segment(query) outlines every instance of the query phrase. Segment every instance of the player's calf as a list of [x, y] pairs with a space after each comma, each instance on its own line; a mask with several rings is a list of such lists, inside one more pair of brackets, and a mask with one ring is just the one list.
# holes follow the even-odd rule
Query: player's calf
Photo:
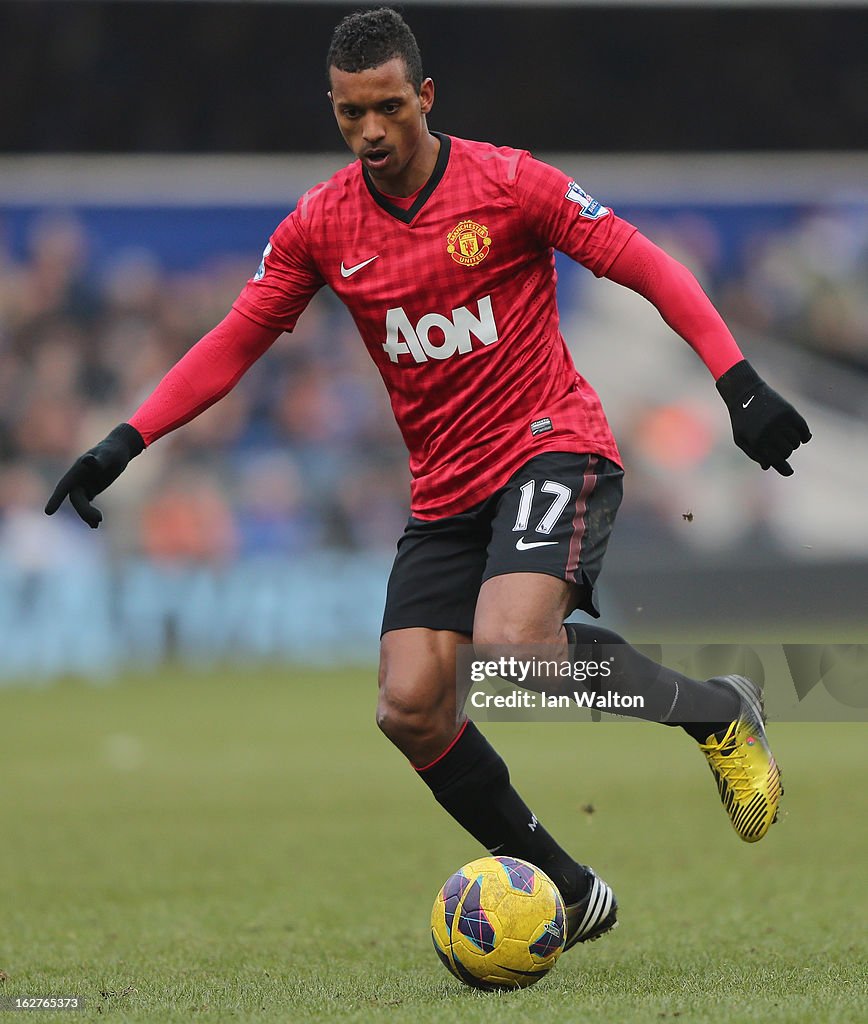
[[[706, 681], [693, 679], [675, 670], [654, 661], [626, 642], [619, 634], [599, 626], [567, 622], [564, 627], [574, 662], [605, 661], [610, 665], [605, 685], [620, 696], [632, 698], [620, 714], [682, 728], [700, 742], [711, 733], [727, 726], [738, 714], [740, 698], [729, 690]], [[600, 685], [598, 679], [581, 685], [590, 688]]]

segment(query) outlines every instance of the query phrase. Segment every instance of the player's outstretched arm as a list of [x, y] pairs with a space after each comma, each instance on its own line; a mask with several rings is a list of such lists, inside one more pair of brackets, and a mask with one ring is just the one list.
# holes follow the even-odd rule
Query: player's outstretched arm
[[254, 361], [259, 358], [282, 332], [277, 329], [260, 325], [233, 309], [221, 323], [199, 341], [167, 374], [127, 423], [120, 424], [102, 441], [79, 457], [58, 483], [45, 508], [46, 514], [53, 515], [68, 497], [77, 514], [92, 528], [97, 528], [104, 517], [91, 501], [119, 477], [132, 458], [140, 454], [148, 444], [194, 418], [229, 392]]
[[787, 460], [798, 447], [812, 438], [805, 421], [795, 408], [766, 384], [744, 358], [733, 336], [692, 273], [684, 266], [636, 231], [630, 238], [604, 276], [641, 294], [655, 305], [665, 321], [691, 345], [715, 377], [717, 389], [728, 407], [735, 444], [765, 470], [772, 468], [788, 477], [793, 471]]

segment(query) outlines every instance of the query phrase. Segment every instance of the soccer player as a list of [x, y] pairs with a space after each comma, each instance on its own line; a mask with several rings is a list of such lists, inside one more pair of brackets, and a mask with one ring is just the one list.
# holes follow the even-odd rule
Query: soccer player
[[775, 819], [781, 794], [780, 776], [766, 739], [760, 690], [741, 676], [696, 680], [654, 664], [608, 629], [563, 622], [577, 608], [597, 618], [593, 590], [622, 493], [621, 459], [596, 393], [577, 372], [559, 330], [553, 249], [647, 298], [705, 362], [730, 413], [735, 443], [764, 468], [790, 475], [789, 456], [811, 436], [802, 417], [756, 374], [692, 274], [562, 172], [522, 151], [454, 138], [428, 129], [435, 84], [424, 76], [417, 42], [400, 14], [382, 7], [350, 15], [336, 27], [328, 54], [329, 96], [337, 124], [356, 161], [306, 193], [267, 244], [261, 263], [225, 318], [174, 366], [134, 415], [76, 461], [52, 494], [45, 511], [53, 515], [67, 496], [82, 519], [95, 529], [103, 516], [91, 503], [146, 447], [219, 400], [283, 332], [289, 332], [317, 289], [328, 284], [347, 306], [386, 386], [411, 459], [411, 513], [390, 576], [382, 629], [378, 723], [446, 810], [491, 852], [524, 858], [540, 866], [559, 886], [567, 907], [568, 946], [599, 937], [616, 924], [617, 904], [610, 886], [561, 848], [512, 787], [506, 764], [464, 713], [455, 680], [458, 644], [543, 644], [567, 658], [572, 645], [618, 644], [614, 688], [645, 699], [636, 716], [682, 728], [701, 745], [734, 828], [747, 842], [761, 839]]

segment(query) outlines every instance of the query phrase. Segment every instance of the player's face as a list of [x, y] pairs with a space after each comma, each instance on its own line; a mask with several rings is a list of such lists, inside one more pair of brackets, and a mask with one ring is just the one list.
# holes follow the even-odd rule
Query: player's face
[[433, 106], [434, 88], [432, 79], [425, 79], [418, 94], [409, 80], [404, 59], [397, 57], [375, 68], [356, 73], [342, 71], [333, 66], [330, 70], [331, 90], [329, 95], [338, 125], [345, 141], [354, 154], [361, 160], [378, 186], [392, 195], [409, 195], [423, 184], [432, 171], [438, 148], [437, 141], [427, 131], [425, 116]]

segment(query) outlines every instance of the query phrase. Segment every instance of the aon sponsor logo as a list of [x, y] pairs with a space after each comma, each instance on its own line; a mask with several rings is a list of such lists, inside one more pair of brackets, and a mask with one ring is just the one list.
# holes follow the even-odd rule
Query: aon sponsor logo
[[391, 361], [397, 363], [400, 355], [411, 355], [417, 364], [433, 359], [443, 360], [457, 354], [464, 354], [471, 351], [473, 338], [486, 347], [498, 341], [498, 333], [492, 310], [491, 297], [487, 296], [478, 301], [476, 315], [464, 306], [452, 310], [452, 318], [436, 313], [429, 313], [423, 316], [414, 327], [402, 307], [388, 309], [386, 316], [386, 340], [383, 346]]

